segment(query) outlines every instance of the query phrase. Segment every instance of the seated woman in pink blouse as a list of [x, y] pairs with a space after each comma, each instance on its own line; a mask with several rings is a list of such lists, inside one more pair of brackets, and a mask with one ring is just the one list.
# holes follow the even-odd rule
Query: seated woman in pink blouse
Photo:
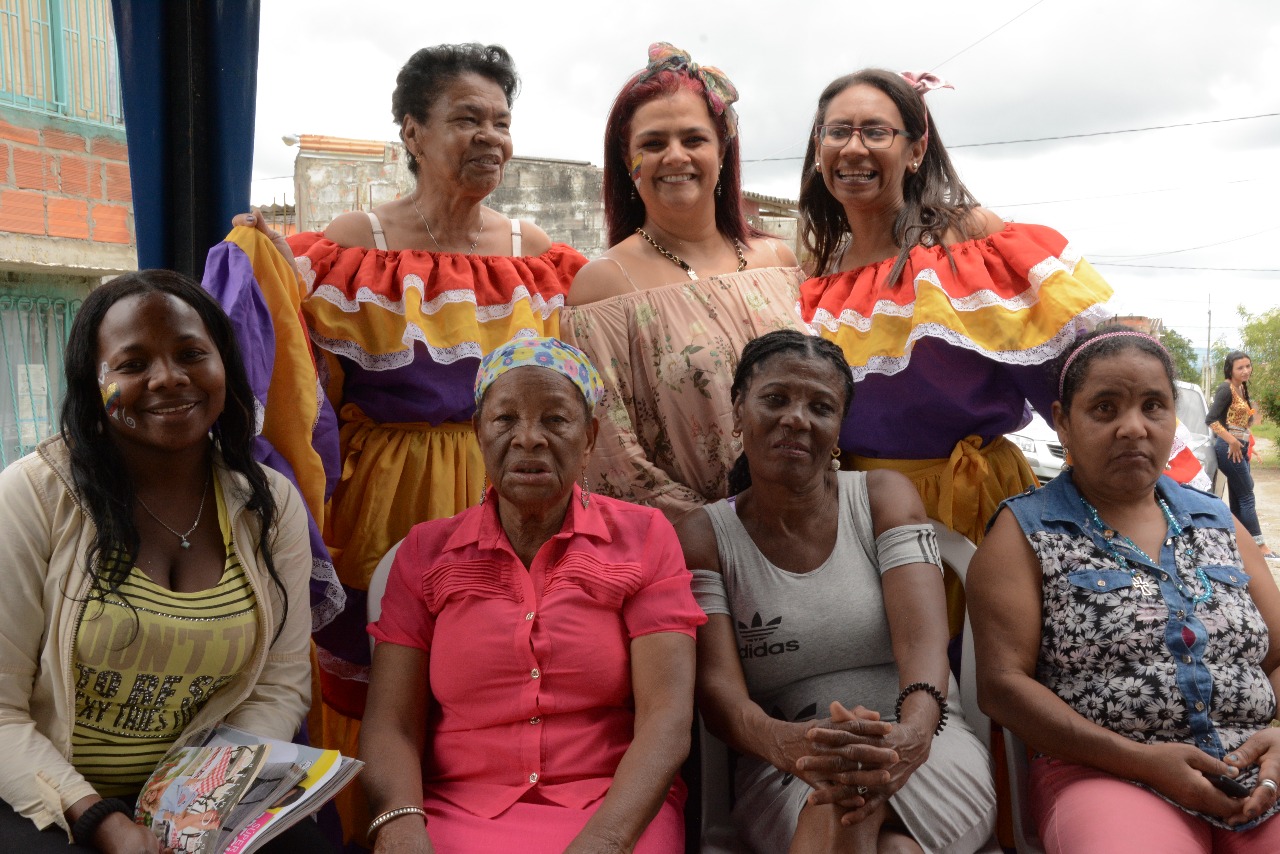
[[[369, 828], [378, 852], [627, 852], [673, 854], [683, 851], [683, 786], [676, 773], [688, 751], [692, 717], [695, 628], [706, 620], [691, 596], [690, 579], [673, 529], [659, 511], [589, 494], [580, 483], [599, 428], [592, 412], [604, 388], [594, 367], [580, 351], [553, 338], [516, 338], [484, 357], [477, 377], [475, 426], [490, 485], [481, 504], [451, 518], [414, 526], [396, 556], [379, 621], [369, 628], [377, 643], [361, 742], [365, 786], [376, 817]], [[422, 775], [406, 770], [422, 763]]]

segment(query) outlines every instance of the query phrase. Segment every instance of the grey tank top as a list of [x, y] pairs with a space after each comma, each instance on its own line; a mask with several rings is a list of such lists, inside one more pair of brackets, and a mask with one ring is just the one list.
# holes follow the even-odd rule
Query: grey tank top
[[859, 703], [890, 718], [899, 688], [876, 556], [877, 546], [873, 531], [864, 472], [840, 472], [838, 481], [839, 509], [838, 533], [833, 551], [820, 566], [806, 573], [792, 573], [771, 564], [755, 545], [729, 500], [705, 506], [715, 531], [723, 581], [745, 679], [751, 698], [774, 718], [795, 721], [827, 716], [832, 699], [851, 707]]

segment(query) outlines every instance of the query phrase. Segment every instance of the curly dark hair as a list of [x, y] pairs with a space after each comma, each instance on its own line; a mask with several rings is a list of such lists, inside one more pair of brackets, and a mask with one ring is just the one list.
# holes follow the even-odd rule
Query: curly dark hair
[[846, 75], [831, 82], [821, 94], [810, 130], [803, 168], [799, 205], [803, 246], [815, 258], [814, 275], [826, 274], [842, 240], [851, 230], [844, 208], [831, 194], [817, 168], [818, 130], [833, 99], [852, 86], [870, 85], [884, 93], [900, 112], [910, 140], [918, 140], [927, 133], [927, 149], [918, 171], [904, 175], [903, 194], [905, 203], [893, 224], [893, 238], [900, 249], [888, 281], [898, 284], [910, 250], [920, 244], [940, 246], [950, 256], [944, 238], [949, 229], [963, 227], [968, 214], [980, 205], [963, 183], [951, 162], [936, 126], [922, 98], [902, 76], [888, 70], [871, 68]]
[[1159, 360], [1167, 376], [1174, 400], [1177, 399], [1176, 369], [1172, 359], [1165, 347], [1149, 335], [1121, 327], [1109, 326], [1099, 328], [1079, 338], [1071, 348], [1060, 356], [1055, 365], [1054, 376], [1059, 378], [1060, 402], [1064, 412], [1069, 412], [1074, 395], [1084, 380], [1090, 365], [1098, 359], [1115, 355], [1126, 350], [1135, 349], [1152, 356]]
[[[682, 89], [694, 92], [706, 101], [708, 93], [702, 81], [685, 72], [664, 70], [645, 78], [645, 70], [633, 75], [621, 89], [607, 117], [604, 144], [603, 191], [608, 246], [616, 245], [642, 227], [645, 219], [644, 203], [635, 195], [627, 161], [627, 151], [632, 121], [637, 110], [646, 103], [657, 98], [673, 95]], [[742, 242], [766, 235], [748, 223], [741, 207], [740, 141], [738, 136], [729, 137], [726, 115], [710, 113], [719, 142], [724, 145], [724, 158], [719, 177], [720, 191], [715, 198], [715, 214], [717, 230], [730, 239]]]
[[98, 382], [98, 331], [109, 309], [122, 299], [154, 293], [168, 294], [192, 307], [200, 317], [222, 359], [226, 380], [226, 396], [223, 410], [212, 431], [226, 467], [246, 478], [250, 493], [245, 509], [256, 512], [259, 520], [258, 548], [282, 604], [280, 630], [287, 616], [289, 604], [283, 582], [275, 569], [270, 546], [278, 511], [265, 474], [252, 455], [255, 432], [254, 398], [230, 321], [217, 302], [190, 278], [176, 272], [157, 269], [126, 273], [92, 291], [84, 301], [70, 329], [65, 356], [66, 395], [60, 413], [61, 434], [68, 448], [74, 490], [95, 525], [95, 535], [85, 552], [86, 568], [96, 587], [120, 597], [119, 588], [129, 573], [129, 566], [111, 559], [114, 554], [137, 555], [140, 539], [133, 517], [135, 485], [111, 436]]
[[[521, 82], [510, 54], [501, 45], [461, 44], [442, 44], [420, 49], [406, 62], [397, 75], [397, 84], [392, 96], [392, 112], [395, 123], [402, 127], [406, 115], [425, 124], [429, 111], [445, 85], [463, 74], [474, 73], [493, 81], [504, 93], [508, 108], [512, 106]], [[417, 159], [406, 149], [407, 164], [411, 173], [416, 176], [418, 169]]]
[[[789, 354], [797, 355], [810, 359], [827, 361], [843, 379], [842, 420], [846, 417], [854, 396], [854, 381], [843, 351], [832, 341], [791, 329], [784, 329], [767, 333], [746, 343], [740, 356], [731, 387], [731, 401], [736, 404], [762, 366], [775, 356]], [[729, 495], [736, 495], [752, 485], [748, 458], [744, 451], [738, 457], [728, 475]]]

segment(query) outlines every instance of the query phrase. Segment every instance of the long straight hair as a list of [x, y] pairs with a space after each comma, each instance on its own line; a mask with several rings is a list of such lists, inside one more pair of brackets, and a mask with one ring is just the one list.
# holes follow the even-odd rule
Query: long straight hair
[[980, 205], [957, 174], [923, 99], [901, 75], [874, 67], [841, 77], [829, 84], [820, 96], [810, 130], [803, 168], [799, 203], [801, 235], [805, 249], [815, 260], [814, 275], [826, 274], [844, 238], [857, 242], [843, 207], [831, 194], [817, 168], [818, 130], [833, 99], [852, 86], [869, 85], [885, 94], [899, 111], [911, 140], [918, 140], [927, 134], [927, 148], [918, 171], [905, 173], [903, 187], [904, 205], [894, 221], [892, 235], [899, 250], [888, 282], [898, 284], [911, 249], [920, 244], [940, 246], [951, 259], [944, 237], [951, 228], [963, 228], [968, 214]]
[[[119, 591], [141, 542], [133, 517], [136, 487], [110, 432], [98, 382], [98, 331], [108, 310], [122, 299], [154, 293], [170, 295], [192, 307], [199, 315], [222, 359], [226, 378], [225, 406], [212, 431], [225, 466], [246, 478], [250, 493], [245, 507], [259, 517], [258, 548], [274, 586], [283, 603], [280, 627], [287, 616], [289, 604], [284, 585], [272, 560], [271, 543], [278, 511], [265, 474], [251, 455], [255, 432], [254, 398], [229, 319], [215, 300], [187, 277], [169, 270], [146, 270], [127, 273], [89, 293], [71, 327], [65, 358], [66, 394], [60, 413], [60, 429], [69, 453], [72, 478], [76, 494], [94, 524], [96, 533], [85, 552], [86, 569], [96, 590], [122, 597]], [[114, 559], [117, 554], [128, 557], [127, 562]]]

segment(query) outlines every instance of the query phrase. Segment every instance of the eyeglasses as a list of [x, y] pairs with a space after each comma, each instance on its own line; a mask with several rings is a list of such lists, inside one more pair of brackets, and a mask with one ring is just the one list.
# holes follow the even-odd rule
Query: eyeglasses
[[844, 148], [856, 134], [866, 149], [885, 149], [891, 147], [897, 134], [912, 140], [913, 135], [906, 131], [886, 126], [869, 126], [857, 127], [840, 124], [818, 126], [817, 136], [820, 144], [826, 147]]

